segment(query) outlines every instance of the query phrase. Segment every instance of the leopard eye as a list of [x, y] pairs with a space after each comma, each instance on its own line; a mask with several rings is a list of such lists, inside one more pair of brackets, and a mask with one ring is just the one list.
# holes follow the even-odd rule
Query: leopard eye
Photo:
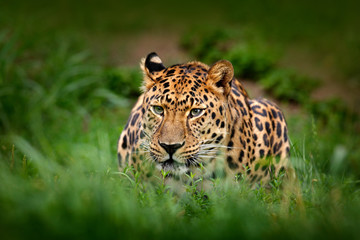
[[197, 117], [201, 115], [204, 111], [204, 109], [196, 108], [195, 108], [191, 110], [190, 113], [190, 117], [194, 118], [192, 117]]
[[163, 115], [164, 111], [163, 107], [159, 106], [152, 106], [152, 108], [151, 108], [154, 113], [158, 115]]

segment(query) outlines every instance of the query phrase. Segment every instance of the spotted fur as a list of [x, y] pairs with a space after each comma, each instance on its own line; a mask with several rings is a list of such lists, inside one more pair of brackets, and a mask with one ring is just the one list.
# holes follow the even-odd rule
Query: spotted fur
[[152, 53], [140, 64], [144, 74], [143, 93], [139, 98], [120, 137], [118, 144], [118, 157], [120, 169], [126, 165], [132, 165], [136, 166], [143, 161], [153, 162], [158, 168], [168, 171], [174, 176], [181, 175], [198, 170], [200, 166], [212, 177], [216, 177], [220, 173], [227, 176], [234, 176], [245, 172], [252, 182], [268, 181], [273, 176], [278, 175], [279, 171], [286, 168], [289, 151], [289, 142], [287, 126], [283, 113], [274, 103], [264, 99], [250, 99], [247, 93], [240, 82], [233, 78], [233, 67], [231, 63], [224, 60], [217, 62], [210, 67], [200, 62], [192, 62], [176, 65], [166, 68], [156, 53]]

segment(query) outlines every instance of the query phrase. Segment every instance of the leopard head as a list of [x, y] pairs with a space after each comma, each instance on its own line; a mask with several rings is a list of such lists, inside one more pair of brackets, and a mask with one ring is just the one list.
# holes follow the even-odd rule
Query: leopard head
[[141, 65], [144, 75], [143, 88], [144, 94], [143, 106], [144, 111], [142, 129], [146, 140], [144, 146], [149, 155], [162, 169], [176, 173], [183, 173], [193, 166], [198, 167], [201, 163], [204, 167], [214, 158], [221, 147], [228, 131], [228, 97], [231, 90], [231, 83], [234, 75], [232, 64], [226, 60], [219, 61], [210, 67], [200, 62], [192, 62], [165, 67], [156, 53], [151, 53], [142, 61]]

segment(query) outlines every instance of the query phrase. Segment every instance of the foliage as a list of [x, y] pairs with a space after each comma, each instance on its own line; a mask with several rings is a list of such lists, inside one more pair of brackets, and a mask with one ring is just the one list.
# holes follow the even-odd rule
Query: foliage
[[[273, 69], [275, 65], [275, 61], [276, 57], [268, 50], [263, 49], [263, 47], [259, 47], [259, 44], [249, 43], [244, 43], [236, 46], [229, 51], [224, 55], [224, 58], [230, 61], [235, 67], [234, 71], [236, 76], [240, 76], [242, 78], [253, 79], [257, 79], [267, 73]], [[260, 46], [264, 46], [261, 43]]]
[[230, 33], [222, 29], [217, 29], [203, 32], [200, 34], [194, 34], [198, 30], [193, 30], [188, 32], [183, 35], [181, 41], [181, 45], [184, 49], [188, 50], [190, 54], [194, 56], [201, 61], [209, 63], [219, 60], [223, 56], [226, 51], [227, 45], [226, 47], [226, 42], [230, 37]]
[[310, 101], [310, 97], [313, 90], [319, 86], [319, 81], [308, 77], [302, 76], [298, 74], [293, 71], [289, 70], [280, 69], [272, 72], [260, 79], [260, 83], [264, 88], [272, 93], [277, 99], [291, 102], [300, 103], [306, 103]]
[[[72, 41], [49, 43], [60, 46], [52, 48], [51, 47], [30, 49], [18, 39], [16, 35], [12, 36], [3, 31], [0, 41], [0, 61], [2, 68], [0, 82], [0, 132], [25, 130], [29, 133], [37, 135], [37, 128], [42, 125], [57, 121], [65, 116], [69, 116], [75, 113], [85, 116], [88, 112], [107, 104], [114, 106], [125, 106], [129, 105], [127, 98], [139, 96], [139, 83], [141, 79], [140, 71], [132, 69], [119, 69], [115, 68], [107, 69], [97, 66], [88, 52], [78, 49], [76, 42]], [[29, 122], [33, 123], [27, 128]]]
[[318, 101], [314, 101], [310, 104], [306, 105], [306, 107], [311, 114], [320, 122], [326, 126], [337, 126], [341, 129], [345, 129], [352, 128], [354, 124], [359, 121], [359, 116], [354, 111], [353, 112], [345, 102], [340, 99], [336, 98], [332, 98], [330, 99]]
[[[131, 171], [125, 170], [123, 174], [118, 175], [116, 163], [113, 159], [112, 129], [101, 124], [91, 124], [89, 134], [83, 135], [78, 139], [81, 143], [65, 144], [62, 150], [69, 153], [61, 165], [54, 159], [49, 158], [48, 153], [39, 151], [22, 137], [12, 137], [15, 148], [1, 151], [9, 157], [2, 157], [0, 172], [1, 182], [6, 183], [0, 185], [0, 209], [2, 213], [0, 220], [0, 228], [3, 239], [20, 239], [24, 237], [41, 239], [52, 238], [87, 238], [98, 239], [120, 237], [124, 239], [164, 239], [169, 237], [197, 239], [202, 236], [213, 240], [221, 237], [234, 238], [240, 236], [253, 239], [273, 238], [278, 237], [294, 238], [305, 237], [311, 239], [322, 237], [340, 237], [355, 238], [358, 233], [357, 223], [360, 208], [359, 201], [360, 195], [351, 179], [342, 179], [322, 174], [297, 151], [293, 160], [303, 165], [296, 166], [302, 188], [296, 187], [289, 192], [275, 184], [269, 191], [261, 187], [252, 189], [243, 181], [227, 184], [215, 180], [213, 187], [197, 195], [194, 185], [184, 186], [187, 190], [181, 195], [177, 195], [165, 188], [161, 179], [153, 185], [132, 176]], [[20, 152], [27, 156], [16, 155], [12, 157], [11, 151]], [[69, 136], [64, 130], [60, 135]], [[296, 194], [299, 189], [302, 195]], [[194, 184], [202, 184], [200, 180]]]
[[120, 69], [121, 68], [117, 69], [112, 68], [105, 72], [105, 74], [107, 85], [106, 87], [114, 92], [118, 95], [123, 96], [129, 98], [135, 98], [139, 96], [140, 90], [139, 90], [142, 83], [142, 75], [140, 70], [138, 69], [128, 69], [124, 68]]
[[258, 38], [246, 37], [252, 34], [236, 34], [235, 30], [221, 28], [223, 29], [214, 29], [202, 31], [193, 30], [183, 35], [181, 45], [184, 48], [197, 59], [206, 63], [211, 64], [221, 59], [225, 59], [231, 62], [234, 66], [235, 76], [240, 78], [257, 79], [273, 69], [275, 65], [276, 56], [275, 52], [270, 50], [263, 41]]

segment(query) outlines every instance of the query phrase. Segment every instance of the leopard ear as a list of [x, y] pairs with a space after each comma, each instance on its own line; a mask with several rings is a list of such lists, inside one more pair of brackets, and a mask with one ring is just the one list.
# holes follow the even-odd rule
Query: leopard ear
[[215, 91], [225, 95], [226, 96], [230, 93], [232, 80], [234, 76], [234, 72], [232, 64], [229, 61], [225, 60], [220, 60], [211, 66], [208, 72], [207, 82]]
[[142, 89], [145, 91], [149, 90], [155, 83], [154, 76], [156, 73], [164, 69], [166, 69], [165, 68], [159, 56], [154, 52], [151, 53], [147, 55], [147, 57], [142, 59], [140, 65], [144, 75], [144, 80]]

